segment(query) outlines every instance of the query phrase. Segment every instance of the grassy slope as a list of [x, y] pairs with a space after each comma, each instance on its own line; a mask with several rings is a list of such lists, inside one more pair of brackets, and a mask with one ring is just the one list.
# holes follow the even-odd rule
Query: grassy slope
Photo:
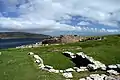
[[37, 34], [30, 33], [20, 32], [0, 32], [0, 38], [49, 38], [50, 36], [49, 35]]
[[64, 78], [60, 75], [54, 74], [39, 70], [37, 66], [33, 63], [32, 59], [26, 54], [27, 52], [28, 51], [14, 50], [16, 51], [10, 50], [6, 50], [8, 51], [3, 51], [3, 53], [0, 57], [0, 79], [3, 80], [46, 80], [44, 79], [49, 80], [61, 80]]
[[[120, 63], [120, 48], [119, 50], [120, 44], [120, 37], [116, 36], [107, 36], [107, 39], [102, 41], [90, 41], [78, 43], [74, 43], [63, 45], [50, 46], [37, 48], [29, 49], [15, 49], [1, 50], [2, 54], [0, 57], [0, 76], [1, 80], [64, 80], [64, 79], [61, 75], [50, 73], [43, 71], [39, 70], [37, 66], [36, 66], [32, 60], [27, 54], [27, 52], [31, 51], [36, 53], [42, 57], [44, 61], [44, 63], [55, 67], [55, 68], [62, 69], [63, 69], [75, 66], [74, 65], [74, 63], [73, 63], [67, 58], [60, 53], [65, 50], [62, 49], [65, 49], [69, 51], [76, 52], [82, 51], [77, 49], [78, 48], [81, 46], [86, 54], [91, 56], [95, 58], [96, 60], [100, 60], [102, 62], [106, 64], [113, 64]], [[75, 77], [74, 79], [76, 80], [77, 79], [80, 77], [86, 76], [90, 73], [86, 73], [87, 72], [83, 73], [74, 73]]]

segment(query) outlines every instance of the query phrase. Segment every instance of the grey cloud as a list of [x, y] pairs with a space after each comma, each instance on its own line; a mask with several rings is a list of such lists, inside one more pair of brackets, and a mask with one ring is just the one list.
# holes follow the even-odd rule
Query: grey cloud
[[[72, 18], [68, 15], [76, 15], [84, 17], [86, 17], [90, 20], [94, 22], [97, 22], [101, 24], [108, 25], [111, 27], [119, 27], [118, 23], [120, 20], [119, 14], [120, 8], [120, 4], [119, 6], [120, 1], [118, 0], [28, 0], [26, 4], [26, 0], [9, 0], [13, 2], [9, 2], [5, 4], [9, 6], [10, 6], [10, 11], [14, 11], [15, 8], [16, 10], [16, 6], [14, 5], [21, 4], [18, 9], [17, 11], [20, 13], [20, 16], [15, 18], [12, 18], [0, 17], [0, 22], [1, 26], [7, 29], [10, 29], [24, 31], [32, 31], [32, 30], [37, 32], [41, 31], [44, 32], [65, 31], [82, 31], [82, 30], [94, 32], [98, 31], [99, 32], [101, 31], [97, 29], [96, 30], [97, 26], [94, 30], [89, 27], [83, 29], [79, 26], [80, 27], [76, 27], [65, 24], [65, 20], [67, 19], [71, 19]], [[60, 24], [60, 22], [55, 21], [57, 20], [61, 20], [62, 24]], [[106, 30], [100, 30], [103, 31], [109, 32]], [[87, 25], [89, 24], [83, 23]], [[113, 31], [114, 33], [114, 30]]]

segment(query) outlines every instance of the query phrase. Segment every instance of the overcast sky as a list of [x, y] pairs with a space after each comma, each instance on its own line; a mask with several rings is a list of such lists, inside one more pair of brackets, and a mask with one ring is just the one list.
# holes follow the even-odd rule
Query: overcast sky
[[93, 34], [100, 33], [104, 34], [109, 33], [120, 33], [120, 0], [0, 0], [0, 32], [9, 31], [28, 32], [37, 33], [50, 34], [54, 35], [65, 34], [82, 34], [82, 33], [86, 34], [93, 33]]

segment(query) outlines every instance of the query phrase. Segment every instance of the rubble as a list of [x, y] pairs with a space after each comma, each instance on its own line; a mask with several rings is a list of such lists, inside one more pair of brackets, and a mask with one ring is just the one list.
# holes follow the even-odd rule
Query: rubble
[[74, 72], [75, 70], [71, 68], [69, 68], [64, 71], [66, 72]]
[[117, 79], [111, 76], [108, 76], [103, 79], [105, 80], [120, 80], [118, 79]]
[[28, 55], [34, 55], [34, 53], [33, 52], [29, 52]]
[[54, 74], [55, 73], [59, 73], [59, 70], [55, 70]]
[[119, 74], [117, 71], [113, 70], [108, 70], [106, 71], [110, 74], [117, 75]]
[[81, 72], [88, 71], [88, 69], [84, 67], [80, 67], [82, 68], [76, 68], [76, 72]]
[[89, 77], [86, 77], [86, 80], [94, 80]]
[[108, 68], [111, 69], [116, 69], [117, 67], [117, 65], [108, 65]]
[[41, 58], [37, 55], [33, 55], [34, 59], [39, 59]]
[[116, 64], [118, 66], [116, 67], [120, 69], [120, 64]]
[[50, 69], [47, 71], [51, 72], [56, 73], [56, 70], [54, 69]]
[[102, 70], [106, 70], [107, 66], [106, 68], [106, 65], [98, 61], [94, 61], [93, 63], [94, 63], [98, 70], [100, 68]]
[[68, 79], [72, 78], [73, 78], [73, 77], [72, 73], [68, 72], [70, 73], [65, 73], [61, 74], [66, 78], [70, 78]]
[[35, 60], [36, 63], [39, 64], [41, 63], [40, 60]]
[[65, 71], [63, 70], [59, 70], [60, 73], [63, 73]]
[[37, 55], [33, 55], [34, 59], [36, 60], [40, 60], [41, 64], [43, 64], [43, 62], [42, 58], [41, 58]]
[[90, 74], [90, 76], [89, 77], [78, 79], [81, 80], [120, 80], [120, 78], [117, 77], [117, 78], [113, 76], [109, 76], [104, 74]]
[[45, 65], [44, 64], [40, 64], [38, 65], [40, 69], [44, 69]]
[[81, 80], [87, 80], [84, 78], [80, 78], [82, 79], [78, 79]]
[[45, 68], [49, 69], [53, 69], [53, 67], [48, 65], [45, 65]]
[[93, 64], [88, 64], [88, 66], [87, 66], [90, 71], [93, 70], [97, 70], [97, 66]]

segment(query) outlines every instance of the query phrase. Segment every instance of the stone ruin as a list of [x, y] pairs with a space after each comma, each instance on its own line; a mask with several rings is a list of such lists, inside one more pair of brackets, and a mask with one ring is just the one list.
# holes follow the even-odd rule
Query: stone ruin
[[36, 56], [33, 52], [29, 52], [28, 55], [32, 56], [34, 58], [34, 62], [37, 63], [38, 67], [42, 70], [54, 73], [60, 73], [67, 79], [72, 79], [73, 77], [72, 72], [77, 72], [92, 71], [100, 70], [103, 71], [107, 71], [105, 72], [109, 74], [108, 75], [102, 74], [101, 75], [97, 74], [92, 74], [88, 77], [79, 79], [80, 80], [120, 80], [120, 76], [118, 79], [118, 77], [116, 78], [110, 75], [114, 75], [116, 76], [120, 75], [120, 64], [112, 65], [106, 65], [100, 62], [93, 59], [93, 58], [86, 55], [82, 52], [77, 53], [75, 54], [67, 51], [62, 53], [64, 54], [62, 55], [66, 55], [65, 56], [70, 58], [76, 65], [75, 67], [71, 68], [70, 68], [63, 70], [54, 69], [54, 67], [47, 65], [44, 64], [42, 58], [40, 58], [37, 54]]
[[110, 76], [103, 74], [90, 74], [90, 76], [84, 78], [78, 79], [80, 80], [120, 80], [120, 77], [119, 76], [113, 77], [115, 76]]
[[[63, 52], [63, 56], [64, 55], [70, 58], [76, 65], [76, 67], [80, 68], [81, 67], [86, 67], [90, 70], [98, 70], [96, 69], [106, 70], [107, 66], [106, 68], [106, 65], [100, 62], [93, 59], [93, 58], [86, 55], [82, 52], [80, 52], [75, 54], [70, 52], [65, 51], [67, 52]], [[73, 58], [73, 56], [74, 56], [74, 57]]]
[[91, 37], [88, 37], [75, 35], [62, 35], [58, 37], [53, 37], [49, 39], [46, 39], [42, 41], [42, 44], [55, 44], [64, 43], [68, 43], [81, 42], [92, 40], [104, 40], [106, 38], [101, 36], [102, 37], [93, 37], [95, 36]]

